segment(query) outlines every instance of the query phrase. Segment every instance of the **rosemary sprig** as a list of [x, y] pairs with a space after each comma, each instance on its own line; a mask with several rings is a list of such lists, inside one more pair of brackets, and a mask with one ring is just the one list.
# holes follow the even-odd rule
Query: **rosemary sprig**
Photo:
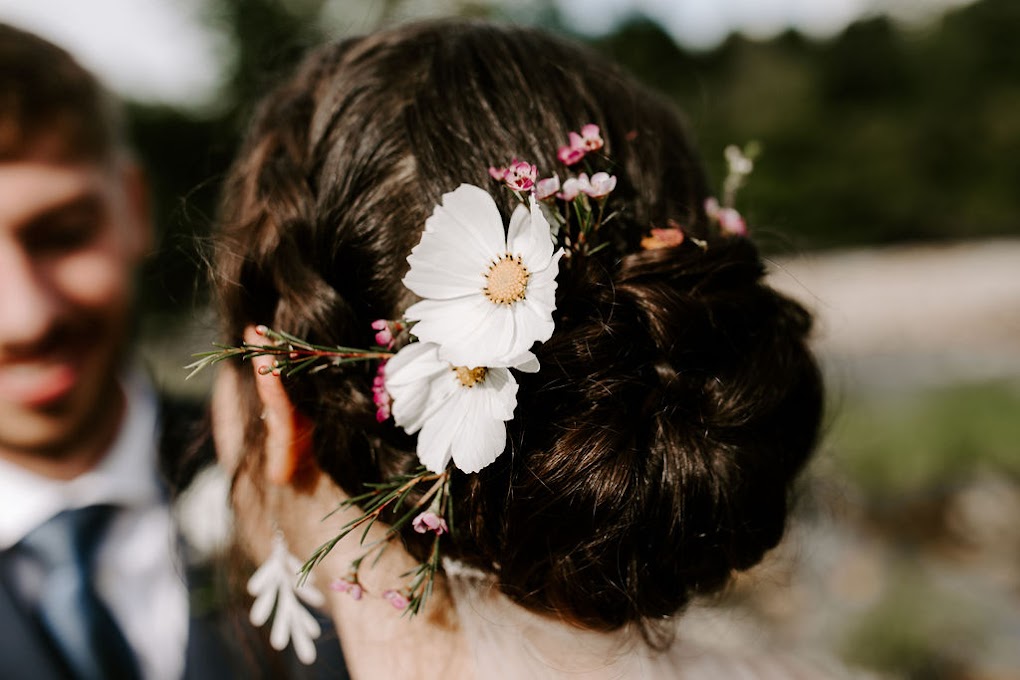
[[[400, 530], [426, 508], [441, 510], [449, 518], [451, 507], [448, 471], [433, 473], [420, 466], [413, 474], [399, 476], [389, 481], [369, 485], [370, 491], [344, 500], [326, 518], [343, 509], [359, 506], [364, 510], [363, 514], [345, 523], [334, 537], [321, 545], [302, 566], [298, 583], [303, 583], [314, 568], [324, 560], [337, 543], [356, 530], [361, 529], [359, 543], [368, 549], [351, 563], [350, 570], [355, 582], [362, 563], [371, 553], [377, 553], [373, 565], [377, 561], [390, 542], [399, 535]], [[417, 613], [432, 592], [432, 585], [439, 568], [439, 543], [441, 536], [437, 531], [428, 560], [403, 576], [414, 575], [408, 589], [408, 605], [406, 611], [412, 616]], [[365, 544], [370, 530], [386, 511], [400, 513], [387, 528], [381, 539]], [[415, 503], [409, 504], [406, 499], [416, 487], [427, 482], [433, 483]]]
[[259, 356], [276, 356], [272, 369], [260, 369], [262, 373], [290, 376], [306, 371], [313, 372], [332, 366], [363, 361], [389, 359], [394, 353], [381, 348], [368, 350], [341, 346], [328, 346], [312, 344], [286, 332], [278, 331], [262, 325], [256, 327], [256, 332], [268, 340], [265, 344], [243, 342], [239, 347], [215, 343], [217, 350], [195, 354], [196, 360], [184, 367], [190, 371], [188, 379], [207, 367], [231, 358], [239, 357], [244, 360]]

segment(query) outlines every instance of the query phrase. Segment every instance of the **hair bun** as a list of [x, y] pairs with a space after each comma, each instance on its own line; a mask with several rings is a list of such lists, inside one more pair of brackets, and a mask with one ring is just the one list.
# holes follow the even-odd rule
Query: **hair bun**
[[753, 566], [782, 537], [789, 485], [814, 446], [822, 383], [805, 343], [811, 319], [801, 308], [762, 283], [763, 266], [753, 244], [744, 239], [720, 239], [704, 250], [693, 244], [626, 256], [614, 273], [591, 261], [564, 276], [555, 335], [537, 350], [543, 370], [522, 378], [518, 417], [511, 423], [513, 463], [490, 476], [506, 475], [507, 492], [500, 505], [479, 514], [501, 524], [500, 540], [489, 546], [505, 592], [532, 608], [568, 612], [592, 627], [609, 628], [674, 614], [695, 595], [721, 588], [733, 570]]

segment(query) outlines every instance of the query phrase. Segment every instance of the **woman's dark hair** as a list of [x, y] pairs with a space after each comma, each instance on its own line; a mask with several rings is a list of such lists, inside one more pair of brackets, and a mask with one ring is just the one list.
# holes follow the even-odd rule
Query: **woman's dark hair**
[[[679, 612], [693, 596], [722, 588], [733, 571], [755, 565], [783, 535], [790, 485], [814, 447], [821, 415], [822, 389], [818, 368], [805, 343], [812, 321], [803, 308], [764, 285], [762, 260], [751, 240], [718, 236], [703, 212], [707, 181], [677, 114], [614, 67], [584, 48], [527, 28], [451, 21], [409, 26], [324, 47], [309, 56], [294, 76], [263, 101], [225, 188], [214, 273], [228, 341], [237, 342], [247, 324], [266, 324], [323, 344], [366, 346], [372, 342], [371, 320], [398, 317], [414, 299], [400, 282], [426, 218], [443, 194], [466, 182], [490, 188], [507, 220], [513, 199], [487, 176], [487, 166], [525, 158], [549, 174], [557, 167], [555, 152], [570, 131], [592, 121], [600, 126], [619, 183], [610, 200], [609, 247], [591, 258], [574, 258], [560, 270], [554, 336], [535, 349], [542, 371], [519, 377], [518, 407], [508, 427], [508, 451], [478, 474], [452, 476], [456, 528], [445, 554], [492, 573], [506, 596], [536, 612], [553, 612], [586, 627], [608, 630], [635, 623], [648, 634], [650, 622]], [[417, 466], [413, 440], [391, 423], [376, 424], [371, 396], [373, 366], [355, 365], [284, 381], [295, 406], [315, 423], [315, 452], [319, 465], [349, 494]], [[682, 224], [689, 238], [680, 247], [641, 251], [640, 237], [672, 220]], [[428, 544], [410, 530], [402, 535], [409, 550], [421, 559]], [[258, 410], [250, 407], [249, 439], [259, 439]], [[245, 373], [244, 398], [253, 403], [250, 371]]]

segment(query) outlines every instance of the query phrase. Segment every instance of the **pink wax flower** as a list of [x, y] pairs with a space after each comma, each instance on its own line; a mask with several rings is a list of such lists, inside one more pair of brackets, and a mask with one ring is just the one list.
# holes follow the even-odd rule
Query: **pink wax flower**
[[572, 201], [581, 193], [589, 194], [592, 190], [589, 179], [586, 173], [581, 173], [580, 175], [566, 179], [563, 183], [561, 192], [557, 196], [566, 201]]
[[537, 182], [535, 192], [537, 200], [545, 200], [554, 196], [560, 189], [560, 180], [555, 173], [552, 177], [542, 179]]
[[355, 600], [360, 600], [364, 593], [362, 587], [353, 579], [338, 578], [329, 584], [330, 589], [338, 592], [347, 593]]
[[415, 531], [422, 534], [432, 531], [438, 535], [448, 532], [448, 526], [444, 519], [432, 511], [426, 511], [416, 516], [412, 522], [412, 526]]
[[705, 200], [704, 208], [709, 219], [717, 222], [723, 232], [729, 235], [740, 236], [745, 236], [747, 233], [747, 226], [745, 221], [738, 211], [729, 207], [722, 207], [714, 197], [710, 197]]
[[721, 207], [718, 201], [715, 197], [710, 197], [704, 200], [704, 208], [707, 216], [712, 220], [716, 220], [718, 216]]
[[747, 227], [745, 221], [738, 211], [732, 208], [721, 208], [718, 213], [717, 219], [722, 230], [727, 234], [737, 236], [743, 236], [747, 234]]
[[537, 167], [532, 164], [514, 159], [506, 170], [504, 181], [511, 189], [518, 191], [529, 191], [534, 187], [537, 177]]
[[[594, 151], [602, 148], [604, 144], [600, 134], [600, 128], [594, 124], [587, 124], [581, 128], [580, 137], [580, 142], [586, 151]], [[572, 146], [574, 141], [572, 136], [571, 138]]]
[[587, 187], [582, 187], [581, 190], [592, 198], [601, 198], [609, 194], [615, 188], [617, 181], [616, 177], [604, 172], [597, 172], [591, 178]]
[[377, 422], [383, 422], [390, 417], [392, 399], [385, 387], [385, 367], [386, 361], [382, 360], [378, 366], [376, 375], [373, 380], [372, 393], [373, 391], [373, 402], [377, 408], [376, 413]]
[[406, 609], [409, 604], [409, 600], [407, 596], [400, 592], [395, 590], [386, 590], [382, 595], [384, 599], [388, 600], [395, 609], [402, 610]]
[[376, 330], [375, 339], [377, 345], [388, 349], [393, 347], [394, 343], [394, 339], [391, 326], [389, 321], [384, 319], [379, 319], [372, 322], [371, 327]]
[[[567, 166], [571, 166], [577, 163], [584, 158], [586, 151], [582, 148], [576, 148], [571, 145], [567, 145], [559, 147], [557, 154], [558, 159]], [[576, 133], [571, 133], [571, 135], [576, 135]]]
[[507, 172], [507, 168], [497, 168], [494, 166], [490, 166], [488, 169], [490, 176], [494, 179], [498, 181], [503, 181], [506, 177]]

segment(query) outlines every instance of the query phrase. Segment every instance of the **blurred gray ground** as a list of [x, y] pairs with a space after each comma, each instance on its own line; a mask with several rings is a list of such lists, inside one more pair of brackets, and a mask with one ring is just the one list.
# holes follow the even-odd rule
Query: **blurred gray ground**
[[887, 678], [965, 680], [1018, 680], [1020, 671], [1020, 436], [1020, 239], [806, 254], [772, 262], [770, 277], [774, 286], [808, 306], [818, 317], [816, 344], [829, 380], [830, 414], [820, 453], [809, 470], [787, 539], [759, 567], [738, 578], [730, 592], [693, 610], [686, 621], [687, 633], [737, 649], [789, 646], [803, 654], [829, 656]]
[[774, 286], [808, 306], [818, 316], [817, 347], [837, 387], [855, 390], [916, 388], [960, 381], [1020, 376], [1020, 240], [993, 240], [937, 246], [913, 246], [807, 254], [773, 262], [770, 278]]

